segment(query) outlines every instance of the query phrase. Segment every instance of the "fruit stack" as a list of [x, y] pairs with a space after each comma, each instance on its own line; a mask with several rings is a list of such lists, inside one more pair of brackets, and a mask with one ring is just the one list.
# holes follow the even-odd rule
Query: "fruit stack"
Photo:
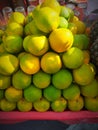
[[61, 5], [55, 0], [46, 0], [40, 5], [36, 6], [32, 13], [28, 14], [26, 17], [22, 14], [18, 12], [13, 12], [9, 20], [5, 30], [0, 32], [1, 41], [0, 46], [0, 111], [12, 111], [16, 110], [21, 111], [32, 111], [45, 112], [50, 110], [56, 112], [62, 112], [67, 110], [72, 111], [79, 111], [85, 109], [91, 111], [98, 111], [98, 82], [96, 78], [96, 68], [93, 63], [90, 62], [90, 54], [88, 49], [89, 45], [89, 38], [86, 32], [86, 27], [84, 22], [74, 15], [74, 12], [69, 8], [65, 6]]

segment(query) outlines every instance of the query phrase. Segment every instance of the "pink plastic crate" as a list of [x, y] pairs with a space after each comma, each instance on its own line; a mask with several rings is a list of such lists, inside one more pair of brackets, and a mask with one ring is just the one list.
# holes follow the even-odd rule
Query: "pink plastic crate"
[[58, 120], [66, 123], [71, 124], [82, 122], [94, 123], [98, 123], [98, 112], [83, 111], [75, 112], [70, 111], [60, 112], [61, 113], [57, 112], [48, 111], [46, 112], [35, 112], [37, 111], [23, 112], [16, 111], [8, 112], [4, 112], [0, 111], [0, 123], [4, 123], [6, 124], [11, 123], [22, 122], [28, 120]]

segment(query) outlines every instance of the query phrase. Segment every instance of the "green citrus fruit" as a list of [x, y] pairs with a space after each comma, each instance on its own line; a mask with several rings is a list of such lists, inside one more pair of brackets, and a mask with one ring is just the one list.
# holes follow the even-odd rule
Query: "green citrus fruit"
[[63, 95], [65, 99], [70, 100], [76, 99], [79, 98], [80, 94], [80, 89], [78, 85], [77, 84], [73, 84], [73, 82], [68, 88], [64, 89], [63, 90]]
[[65, 66], [66, 67], [70, 69], [74, 69], [79, 67], [83, 64], [84, 60], [84, 56], [83, 51], [76, 47], [71, 47], [68, 51], [63, 53], [62, 58], [63, 62]]
[[41, 69], [40, 71], [33, 75], [32, 80], [35, 86], [41, 89], [45, 88], [49, 86], [51, 82], [51, 75], [42, 71]]
[[61, 90], [56, 88], [52, 85], [47, 86], [49, 87], [43, 89], [43, 94], [45, 98], [49, 101], [53, 101], [60, 98], [61, 96]]
[[12, 75], [12, 85], [17, 89], [24, 89], [28, 87], [31, 83], [31, 75], [29, 75], [20, 70], [17, 71], [17, 72]]
[[[59, 89], [64, 89], [68, 87], [69, 87], [72, 82], [72, 75], [70, 71], [66, 69], [62, 69], [60, 70], [54, 74], [52, 76], [52, 83], [54, 86], [55, 87]], [[61, 77], [62, 77], [62, 78], [61, 79]]]
[[37, 100], [41, 99], [42, 95], [42, 90], [38, 88], [33, 85], [31, 85], [25, 89], [24, 90], [24, 97], [27, 101], [31, 102], [35, 102]]
[[62, 112], [66, 110], [67, 106], [67, 100], [66, 100], [62, 97], [52, 102], [51, 105], [52, 110], [56, 112]]

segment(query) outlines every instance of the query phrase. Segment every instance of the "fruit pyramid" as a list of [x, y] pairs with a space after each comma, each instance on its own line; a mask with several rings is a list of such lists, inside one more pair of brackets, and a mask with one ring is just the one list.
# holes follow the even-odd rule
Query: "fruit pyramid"
[[0, 111], [29, 111], [45, 112], [47, 111], [62, 112], [67, 110], [72, 111], [78, 111], [85, 110], [94, 111], [98, 111], [98, 82], [96, 72], [96, 66], [91, 62], [89, 49], [90, 39], [86, 32], [86, 27], [85, 23], [76, 16], [74, 15], [74, 11], [64, 5], [60, 5], [57, 0], [45, 0], [42, 4], [37, 6], [32, 12], [26, 16], [18, 12], [13, 12], [4, 31], [0, 31]]

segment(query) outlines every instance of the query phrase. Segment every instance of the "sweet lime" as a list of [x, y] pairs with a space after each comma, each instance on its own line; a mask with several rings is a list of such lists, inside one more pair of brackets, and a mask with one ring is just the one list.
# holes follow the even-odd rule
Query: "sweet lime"
[[[59, 89], [64, 89], [68, 87], [69, 87], [72, 82], [72, 75], [70, 71], [66, 69], [62, 69], [60, 70], [54, 74], [52, 76], [52, 83], [54, 86], [55, 87]], [[62, 78], [61, 79], [61, 77], [62, 77]]]
[[33, 85], [31, 85], [25, 89], [24, 90], [24, 97], [27, 101], [31, 102], [35, 102], [35, 101], [40, 99], [42, 96], [42, 90], [38, 88]]
[[33, 75], [32, 79], [35, 86], [41, 89], [48, 87], [48, 86], [51, 82], [51, 75], [42, 71], [41, 69], [40, 71]]

